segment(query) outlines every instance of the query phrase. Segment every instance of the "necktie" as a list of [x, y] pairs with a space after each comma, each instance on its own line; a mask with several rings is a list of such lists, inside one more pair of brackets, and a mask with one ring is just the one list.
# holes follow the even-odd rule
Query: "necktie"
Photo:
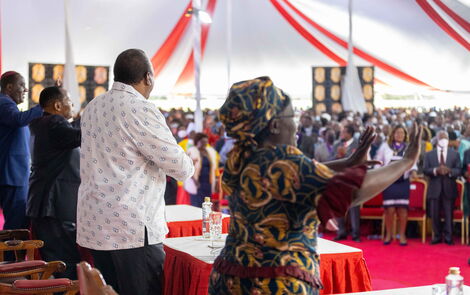
[[441, 149], [440, 156], [440, 163], [441, 165], [445, 165], [444, 154], [443, 153], [443, 149]]

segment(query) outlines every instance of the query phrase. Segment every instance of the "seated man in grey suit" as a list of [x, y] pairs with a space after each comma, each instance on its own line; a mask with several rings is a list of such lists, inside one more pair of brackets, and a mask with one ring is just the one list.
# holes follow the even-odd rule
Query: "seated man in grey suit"
[[[425, 154], [423, 172], [430, 178], [427, 197], [430, 205], [430, 211], [434, 235], [431, 244], [441, 243], [443, 237], [445, 242], [449, 245], [453, 244], [452, 234], [453, 226], [453, 213], [455, 200], [457, 196], [457, 191], [456, 178], [461, 175], [461, 164], [459, 154], [448, 147], [448, 134], [444, 131], [439, 131], [437, 135], [437, 144], [435, 149]], [[441, 229], [441, 210], [443, 211], [444, 221], [444, 230]]]

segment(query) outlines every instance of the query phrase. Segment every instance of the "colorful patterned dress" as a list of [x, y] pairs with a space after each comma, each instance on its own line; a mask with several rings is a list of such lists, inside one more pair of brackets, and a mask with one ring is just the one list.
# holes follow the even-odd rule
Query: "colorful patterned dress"
[[240, 186], [232, 195], [229, 200], [231, 215], [231, 224], [225, 247], [215, 262], [210, 279], [209, 293], [213, 295], [232, 294], [317, 294], [322, 285], [319, 276], [319, 257], [316, 251], [317, 239], [317, 228], [320, 221], [325, 222], [331, 218], [345, 214], [352, 199], [353, 192], [360, 187], [366, 170], [364, 166], [354, 167], [336, 175], [324, 165], [317, 163], [306, 157], [296, 148], [290, 145], [258, 149], [249, 157], [240, 175]]

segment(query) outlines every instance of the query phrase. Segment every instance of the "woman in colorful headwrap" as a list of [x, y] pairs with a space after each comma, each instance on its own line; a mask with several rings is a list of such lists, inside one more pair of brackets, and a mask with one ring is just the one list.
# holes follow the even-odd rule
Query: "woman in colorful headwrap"
[[320, 221], [331, 229], [334, 217], [344, 216], [348, 208], [359, 204], [371, 198], [399, 178], [414, 162], [419, 152], [419, 139], [421, 131], [415, 126], [408, 149], [403, 159], [382, 168], [366, 172], [367, 152], [375, 136], [372, 129], [367, 129], [361, 138], [358, 149], [347, 159], [321, 164], [306, 157], [296, 148], [294, 114], [290, 99], [266, 77], [255, 79], [234, 84], [225, 103], [220, 110], [220, 119], [225, 125], [228, 136], [237, 140], [228, 158], [223, 176], [223, 189], [230, 194], [229, 201], [231, 216], [230, 228], [225, 247], [214, 263], [210, 281], [209, 293], [214, 295], [229, 294], [317, 294], [322, 285], [319, 276], [319, 259], [316, 253], [317, 229]]

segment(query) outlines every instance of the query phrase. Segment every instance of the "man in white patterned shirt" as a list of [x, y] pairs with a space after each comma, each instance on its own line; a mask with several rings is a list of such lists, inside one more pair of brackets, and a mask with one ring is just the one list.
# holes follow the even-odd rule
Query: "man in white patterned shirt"
[[81, 184], [79, 190], [77, 209], [77, 243], [91, 250], [97, 268], [102, 272], [105, 279], [120, 295], [135, 294], [162, 294], [163, 268], [164, 255], [162, 242], [168, 231], [164, 216], [164, 194], [167, 174], [182, 182], [193, 175], [194, 169], [192, 161], [178, 145], [166, 123], [164, 117], [153, 103], [147, 101], [154, 86], [153, 69], [147, 56], [142, 50], [130, 49], [123, 52], [118, 56], [114, 66], [114, 83], [110, 91], [93, 99], [86, 107], [81, 119], [82, 143], [80, 166]]

